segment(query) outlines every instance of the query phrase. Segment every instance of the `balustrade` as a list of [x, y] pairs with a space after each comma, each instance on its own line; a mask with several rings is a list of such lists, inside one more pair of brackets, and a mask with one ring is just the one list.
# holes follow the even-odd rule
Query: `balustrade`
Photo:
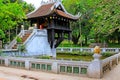
[[[75, 52], [73, 51], [80, 52], [93, 52], [93, 48], [77, 48], [73, 47], [75, 48], [67, 47], [58, 47], [57, 50], [59, 52]], [[101, 52], [112, 52], [116, 53], [120, 52], [120, 48], [101, 48]]]

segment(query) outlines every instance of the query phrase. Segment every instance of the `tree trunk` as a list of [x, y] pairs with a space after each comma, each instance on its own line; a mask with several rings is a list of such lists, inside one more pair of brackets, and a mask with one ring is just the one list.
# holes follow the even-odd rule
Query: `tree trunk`
[[120, 32], [118, 35], [118, 44], [120, 44]]
[[87, 40], [88, 42], [87, 36], [85, 36], [85, 45], [87, 45]]
[[78, 42], [80, 37], [80, 33], [78, 36], [73, 36], [72, 34], [72, 41], [74, 45], [75, 43], [75, 46]]

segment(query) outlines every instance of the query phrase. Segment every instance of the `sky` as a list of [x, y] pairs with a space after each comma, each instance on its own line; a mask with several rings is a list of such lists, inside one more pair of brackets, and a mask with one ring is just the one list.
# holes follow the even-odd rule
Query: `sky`
[[[28, 3], [30, 3], [34, 5], [36, 9], [37, 8], [39, 7], [42, 0], [24, 0], [25, 1]], [[47, 2], [49, 0], [43, 0], [43, 1]]]

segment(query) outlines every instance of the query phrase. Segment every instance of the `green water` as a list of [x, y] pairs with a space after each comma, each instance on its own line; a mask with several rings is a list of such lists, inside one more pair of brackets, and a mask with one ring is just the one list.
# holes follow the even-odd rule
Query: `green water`
[[[74, 55], [69, 54], [57, 53], [57, 59], [72, 60], [70, 59], [77, 61], [81, 60], [82, 61], [89, 61], [93, 60], [93, 57], [91, 56], [86, 56]], [[107, 57], [101, 57], [101, 59], [105, 59]]]

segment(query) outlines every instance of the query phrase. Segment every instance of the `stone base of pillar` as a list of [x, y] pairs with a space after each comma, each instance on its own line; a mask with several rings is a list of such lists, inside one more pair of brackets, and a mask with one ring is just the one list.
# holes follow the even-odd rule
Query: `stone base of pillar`
[[55, 58], [56, 58], [56, 48], [52, 48], [52, 57]]
[[95, 54], [93, 55], [94, 59], [88, 67], [88, 68], [87, 72], [88, 71], [87, 73], [89, 77], [94, 78], [102, 78], [103, 74], [102, 69], [102, 64], [99, 58], [102, 56], [99, 54]]
[[57, 62], [53, 62], [52, 65], [52, 72], [57, 74], [58, 72], [58, 63]]

